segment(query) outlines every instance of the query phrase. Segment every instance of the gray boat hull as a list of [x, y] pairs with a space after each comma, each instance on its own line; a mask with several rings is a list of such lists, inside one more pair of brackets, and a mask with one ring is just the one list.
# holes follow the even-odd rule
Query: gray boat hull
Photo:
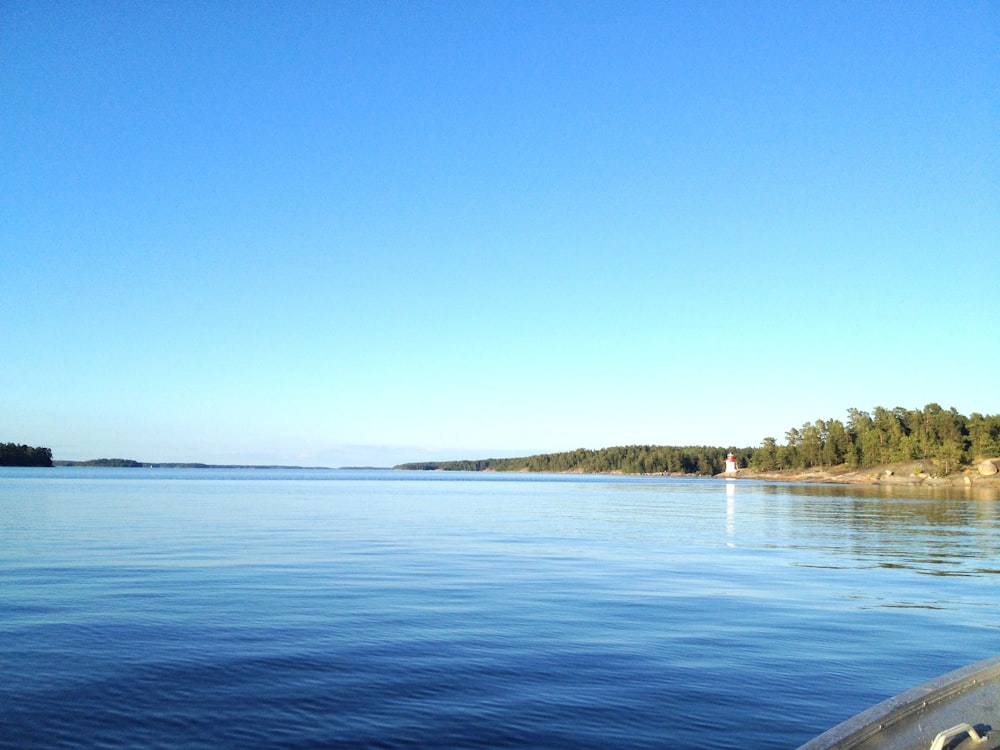
[[832, 728], [799, 748], [803, 750], [928, 750], [933, 746], [938, 750], [997, 750], [1000, 746], [1000, 655], [968, 666], [929, 681], [885, 701]]

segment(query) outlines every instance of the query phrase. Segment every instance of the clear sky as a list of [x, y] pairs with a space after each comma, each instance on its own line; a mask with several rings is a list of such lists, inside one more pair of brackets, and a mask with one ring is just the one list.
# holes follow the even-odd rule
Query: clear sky
[[845, 418], [848, 407], [944, 405], [965, 412], [1000, 413], [1000, 2], [204, 2], [58, 2], [3, 0], [0, 4], [0, 441], [49, 446], [56, 458], [350, 465], [511, 455], [639, 443], [747, 446], [818, 418]]

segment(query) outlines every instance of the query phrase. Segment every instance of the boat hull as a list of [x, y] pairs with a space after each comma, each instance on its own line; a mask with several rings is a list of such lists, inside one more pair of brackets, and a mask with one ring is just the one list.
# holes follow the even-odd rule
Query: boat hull
[[885, 701], [836, 726], [801, 746], [799, 750], [926, 750], [934, 746], [942, 750], [997, 750], [1000, 746], [1000, 655], [968, 666], [929, 681]]

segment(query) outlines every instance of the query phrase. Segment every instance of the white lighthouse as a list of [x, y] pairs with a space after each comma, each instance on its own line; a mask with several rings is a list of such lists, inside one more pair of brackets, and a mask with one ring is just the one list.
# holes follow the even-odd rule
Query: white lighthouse
[[738, 471], [737, 461], [733, 453], [729, 452], [726, 458], [725, 467], [725, 473], [734, 473]]

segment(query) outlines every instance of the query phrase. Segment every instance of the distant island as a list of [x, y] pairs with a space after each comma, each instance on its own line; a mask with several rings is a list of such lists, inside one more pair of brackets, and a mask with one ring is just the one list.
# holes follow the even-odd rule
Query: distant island
[[990, 472], [989, 465], [1000, 453], [1000, 415], [962, 414], [932, 402], [922, 409], [876, 407], [870, 412], [849, 408], [847, 421], [819, 419], [787, 430], [783, 446], [773, 437], [766, 437], [759, 448], [639, 445], [536, 455], [516, 458], [404, 463], [393, 468], [406, 470], [477, 471], [691, 475], [711, 476], [723, 473], [726, 455], [732, 451], [744, 475], [801, 476], [812, 469], [827, 469], [817, 477], [871, 477], [864, 470], [910, 462], [923, 462], [913, 467], [914, 476], [945, 477], [979, 465], [984, 476]]
[[325, 469], [329, 467], [314, 467], [279, 465], [240, 465], [234, 464], [220, 465], [200, 463], [160, 462], [142, 462], [129, 459], [115, 458], [103, 458], [80, 461], [64, 460], [53, 460], [51, 450], [44, 447], [34, 447], [12, 443], [0, 443], [0, 466], [19, 467], [96, 467], [119, 468], [186, 468], [267, 469]]
[[52, 462], [52, 466], [63, 467], [98, 467], [121, 468], [181, 468], [204, 469], [327, 469], [330, 467], [275, 465], [251, 465], [229, 464], [219, 465], [215, 464], [172, 462], [142, 462], [129, 459], [113, 458], [103, 458], [82, 461], [56, 460]]

